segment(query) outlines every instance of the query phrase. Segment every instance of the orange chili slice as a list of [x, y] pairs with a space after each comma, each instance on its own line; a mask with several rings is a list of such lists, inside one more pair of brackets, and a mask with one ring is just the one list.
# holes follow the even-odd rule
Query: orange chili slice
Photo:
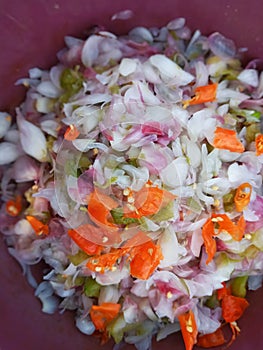
[[217, 89], [218, 85], [217, 83], [212, 83], [214, 84], [209, 84], [204, 86], [200, 86], [195, 89], [195, 96], [189, 100], [184, 101], [183, 103], [185, 108], [189, 105], [193, 105], [205, 103], [214, 101], [216, 98]]
[[252, 191], [252, 186], [248, 183], [243, 183], [238, 187], [235, 195], [234, 200], [236, 206], [236, 210], [239, 212], [243, 211], [247, 206], [249, 204]]
[[216, 148], [228, 150], [231, 152], [236, 152], [240, 153], [244, 152], [245, 148], [241, 142], [237, 137], [237, 133], [233, 130], [217, 127], [214, 134], [213, 146]]
[[263, 154], [263, 136], [262, 134], [258, 134], [260, 135], [257, 135], [255, 140], [256, 150], [256, 155], [259, 156]]
[[118, 203], [110, 197], [102, 193], [95, 191], [91, 193], [91, 194], [88, 201], [88, 212], [90, 217], [96, 224], [101, 225], [105, 225], [113, 228], [117, 228], [117, 226], [113, 223], [108, 220], [112, 217], [110, 213], [111, 210], [118, 207]]
[[10, 200], [6, 202], [6, 212], [11, 216], [15, 217], [19, 215], [21, 213], [22, 209], [22, 198], [19, 194], [18, 196], [16, 196], [15, 200]]
[[223, 284], [223, 287], [217, 290], [217, 298], [218, 300], [222, 300], [225, 296], [230, 295], [231, 295], [231, 292], [229, 287], [227, 287], [225, 282], [221, 283]]
[[[246, 223], [244, 218], [245, 217], [241, 216], [236, 224], [225, 214], [212, 214], [211, 218], [209, 218], [203, 227], [202, 232], [202, 236], [204, 241], [205, 249], [207, 253], [208, 257], [206, 263], [209, 264], [213, 258], [216, 252], [216, 243], [214, 237], [223, 231], [225, 231], [231, 235], [234, 240], [239, 241], [243, 238]], [[215, 224], [217, 227], [217, 233], [215, 228]]]
[[204, 242], [205, 249], [208, 256], [206, 262], [206, 264], [209, 264], [212, 260], [216, 252], [216, 243], [214, 238], [215, 234], [214, 225], [211, 219], [208, 219], [204, 225], [202, 229], [202, 235]]
[[102, 251], [102, 246], [92, 242], [81, 235], [75, 230], [73, 229], [68, 230], [68, 232], [69, 235], [72, 239], [80, 248], [82, 250], [89, 255], [93, 255], [98, 254]]
[[87, 267], [92, 271], [96, 272], [103, 273], [107, 270], [112, 270], [112, 271], [116, 270], [116, 267], [114, 266], [117, 262], [127, 251], [120, 248], [118, 249], [111, 251], [113, 252], [102, 254], [103, 255], [94, 256], [87, 261], [86, 267]]
[[181, 328], [181, 330], [185, 346], [185, 350], [192, 350], [194, 345], [197, 341], [197, 336], [198, 332], [196, 323], [193, 311], [191, 309], [190, 311], [186, 313], [181, 315], [178, 317]]
[[76, 139], [80, 134], [80, 133], [76, 126], [74, 125], [70, 125], [67, 129], [64, 135], [64, 139], [68, 141], [72, 141]]
[[160, 246], [153, 243], [155, 242], [150, 241], [139, 246], [135, 247], [132, 253], [133, 257], [130, 263], [130, 272], [133, 277], [138, 278], [143, 280], [147, 280], [157, 267], [163, 258]]
[[209, 348], [218, 346], [223, 345], [226, 341], [223, 332], [221, 328], [218, 328], [215, 332], [208, 334], [203, 335], [199, 335], [197, 341], [197, 346], [205, 348]]
[[107, 324], [117, 317], [120, 311], [121, 307], [121, 305], [116, 303], [103, 303], [100, 305], [94, 305], [91, 307], [90, 314], [91, 319], [96, 329], [100, 331], [104, 331], [106, 328]]
[[125, 209], [125, 217], [134, 218], [140, 218], [143, 216], [147, 216], [156, 214], [160, 209], [168, 204], [168, 203], [177, 197], [168, 191], [161, 189], [157, 187], [152, 187], [144, 186], [141, 190], [134, 194], [134, 202], [132, 206], [128, 206]]
[[233, 296], [234, 295], [225, 295], [222, 300], [221, 306], [222, 308], [222, 316], [225, 321], [230, 324], [230, 327], [232, 331], [232, 338], [228, 346], [230, 346], [240, 331], [239, 327], [238, 327], [236, 322], [243, 314], [245, 310], [249, 305], [249, 304], [245, 298]]
[[43, 235], [41, 234], [48, 235], [49, 233], [49, 229], [48, 225], [43, 223], [39, 220], [36, 218], [32, 216], [26, 216], [27, 221], [29, 222], [37, 235]]
[[245, 310], [249, 305], [249, 304], [245, 298], [238, 297], [231, 295], [226, 295], [222, 300], [222, 316], [226, 322], [230, 323], [234, 322], [240, 318], [243, 314]]

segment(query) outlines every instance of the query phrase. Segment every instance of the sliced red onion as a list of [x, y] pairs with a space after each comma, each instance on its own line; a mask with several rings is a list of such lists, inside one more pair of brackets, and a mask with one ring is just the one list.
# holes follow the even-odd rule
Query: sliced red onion
[[13, 162], [18, 158], [21, 153], [21, 152], [16, 145], [10, 142], [1, 142], [0, 145], [0, 165], [2, 165], [9, 164]]
[[230, 58], [235, 57], [236, 53], [236, 47], [234, 41], [225, 37], [221, 34], [217, 32], [215, 32], [208, 37], [208, 40], [211, 51], [217, 56], [224, 58]]
[[134, 12], [131, 10], [129, 9], [127, 9], [116, 13], [113, 15], [112, 15], [111, 19], [112, 21], [119, 20], [126, 20], [130, 19], [134, 16]]

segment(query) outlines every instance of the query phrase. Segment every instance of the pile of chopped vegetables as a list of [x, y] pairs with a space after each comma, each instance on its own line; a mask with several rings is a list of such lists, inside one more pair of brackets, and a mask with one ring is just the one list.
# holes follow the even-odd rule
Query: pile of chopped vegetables
[[[127, 342], [142, 350], [150, 349], [152, 336], [158, 341], [181, 329], [186, 350], [191, 350], [195, 344], [205, 348], [232, 342], [240, 331], [237, 323], [247, 307], [246, 292], [261, 287], [263, 266], [263, 196], [262, 192], [263, 136], [260, 122], [263, 108], [263, 75], [258, 68], [259, 60], [253, 60], [244, 68], [241, 63], [242, 50], [218, 32], [205, 37], [199, 30], [192, 33], [181, 17], [160, 28], [135, 27], [125, 36], [117, 36], [98, 27], [94, 28], [86, 40], [65, 37], [66, 48], [58, 52], [58, 63], [48, 71], [37, 68], [29, 69], [29, 77], [16, 82], [27, 87], [26, 99], [16, 110], [15, 118], [2, 111], [0, 115], [0, 167], [1, 193], [0, 230], [5, 236], [9, 253], [19, 261], [29, 282], [35, 289], [35, 295], [42, 301], [44, 313], [74, 309], [76, 316], [76, 328], [88, 335], [100, 333], [104, 342], [111, 336], [117, 344]], [[38, 285], [29, 267], [42, 261], [46, 263], [42, 282]], [[227, 340], [224, 331], [229, 326], [233, 337]]]

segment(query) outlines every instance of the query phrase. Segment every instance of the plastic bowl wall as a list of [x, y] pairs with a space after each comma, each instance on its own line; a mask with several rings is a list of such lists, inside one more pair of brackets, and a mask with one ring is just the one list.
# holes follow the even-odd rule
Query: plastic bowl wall
[[[238, 47], [248, 47], [247, 59], [258, 57], [263, 58], [263, 33], [262, 20], [263, 2], [256, 0], [238, 0], [234, 1], [216, 0], [149, 0], [143, 1], [111, 0], [0, 0], [0, 110], [12, 111], [17, 104], [23, 100], [25, 89], [13, 85], [18, 78], [25, 76], [30, 67], [48, 68], [56, 62], [56, 52], [63, 47], [63, 36], [70, 35], [84, 37], [88, 27], [99, 24], [116, 33], [124, 33], [136, 25], [152, 26], [160, 26], [177, 17], [185, 17], [191, 29], [200, 29], [205, 35], [217, 30], [236, 41]], [[40, 302], [34, 297], [32, 288], [28, 286], [19, 266], [8, 254], [2, 237], [0, 234], [0, 350], [53, 350], [57, 349], [70, 350], [112, 349], [113, 344], [109, 343], [102, 349], [97, 338], [82, 335], [75, 327], [73, 313], [47, 315], [42, 313]], [[263, 289], [249, 293], [248, 298], [250, 304], [239, 324], [242, 330], [241, 334], [230, 349], [235, 350], [263, 349], [263, 335], [261, 328]], [[164, 349], [184, 350], [181, 334], [176, 334], [161, 342], [153, 344], [153, 350]], [[126, 21], [110, 21], [112, 14], [125, 9], [134, 10], [134, 17]], [[125, 344], [121, 349], [133, 349]]]

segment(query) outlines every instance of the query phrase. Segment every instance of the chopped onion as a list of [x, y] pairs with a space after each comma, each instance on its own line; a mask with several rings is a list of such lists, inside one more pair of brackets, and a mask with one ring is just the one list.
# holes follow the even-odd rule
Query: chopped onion
[[76, 318], [76, 327], [83, 333], [87, 335], [89, 335], [93, 334], [95, 330], [95, 326], [94, 325], [91, 321], [86, 318], [82, 318], [84, 317], [80, 317], [82, 316]]
[[224, 58], [231, 58], [235, 56], [236, 52], [236, 48], [234, 43], [232, 40], [225, 37], [221, 34], [217, 32], [212, 34], [208, 38], [211, 51], [217, 56]]
[[127, 20], [133, 17], [134, 15], [133, 11], [128, 9], [126, 10], [125, 10], [118, 12], [113, 15], [112, 15], [111, 19], [112, 21], [117, 20]]

